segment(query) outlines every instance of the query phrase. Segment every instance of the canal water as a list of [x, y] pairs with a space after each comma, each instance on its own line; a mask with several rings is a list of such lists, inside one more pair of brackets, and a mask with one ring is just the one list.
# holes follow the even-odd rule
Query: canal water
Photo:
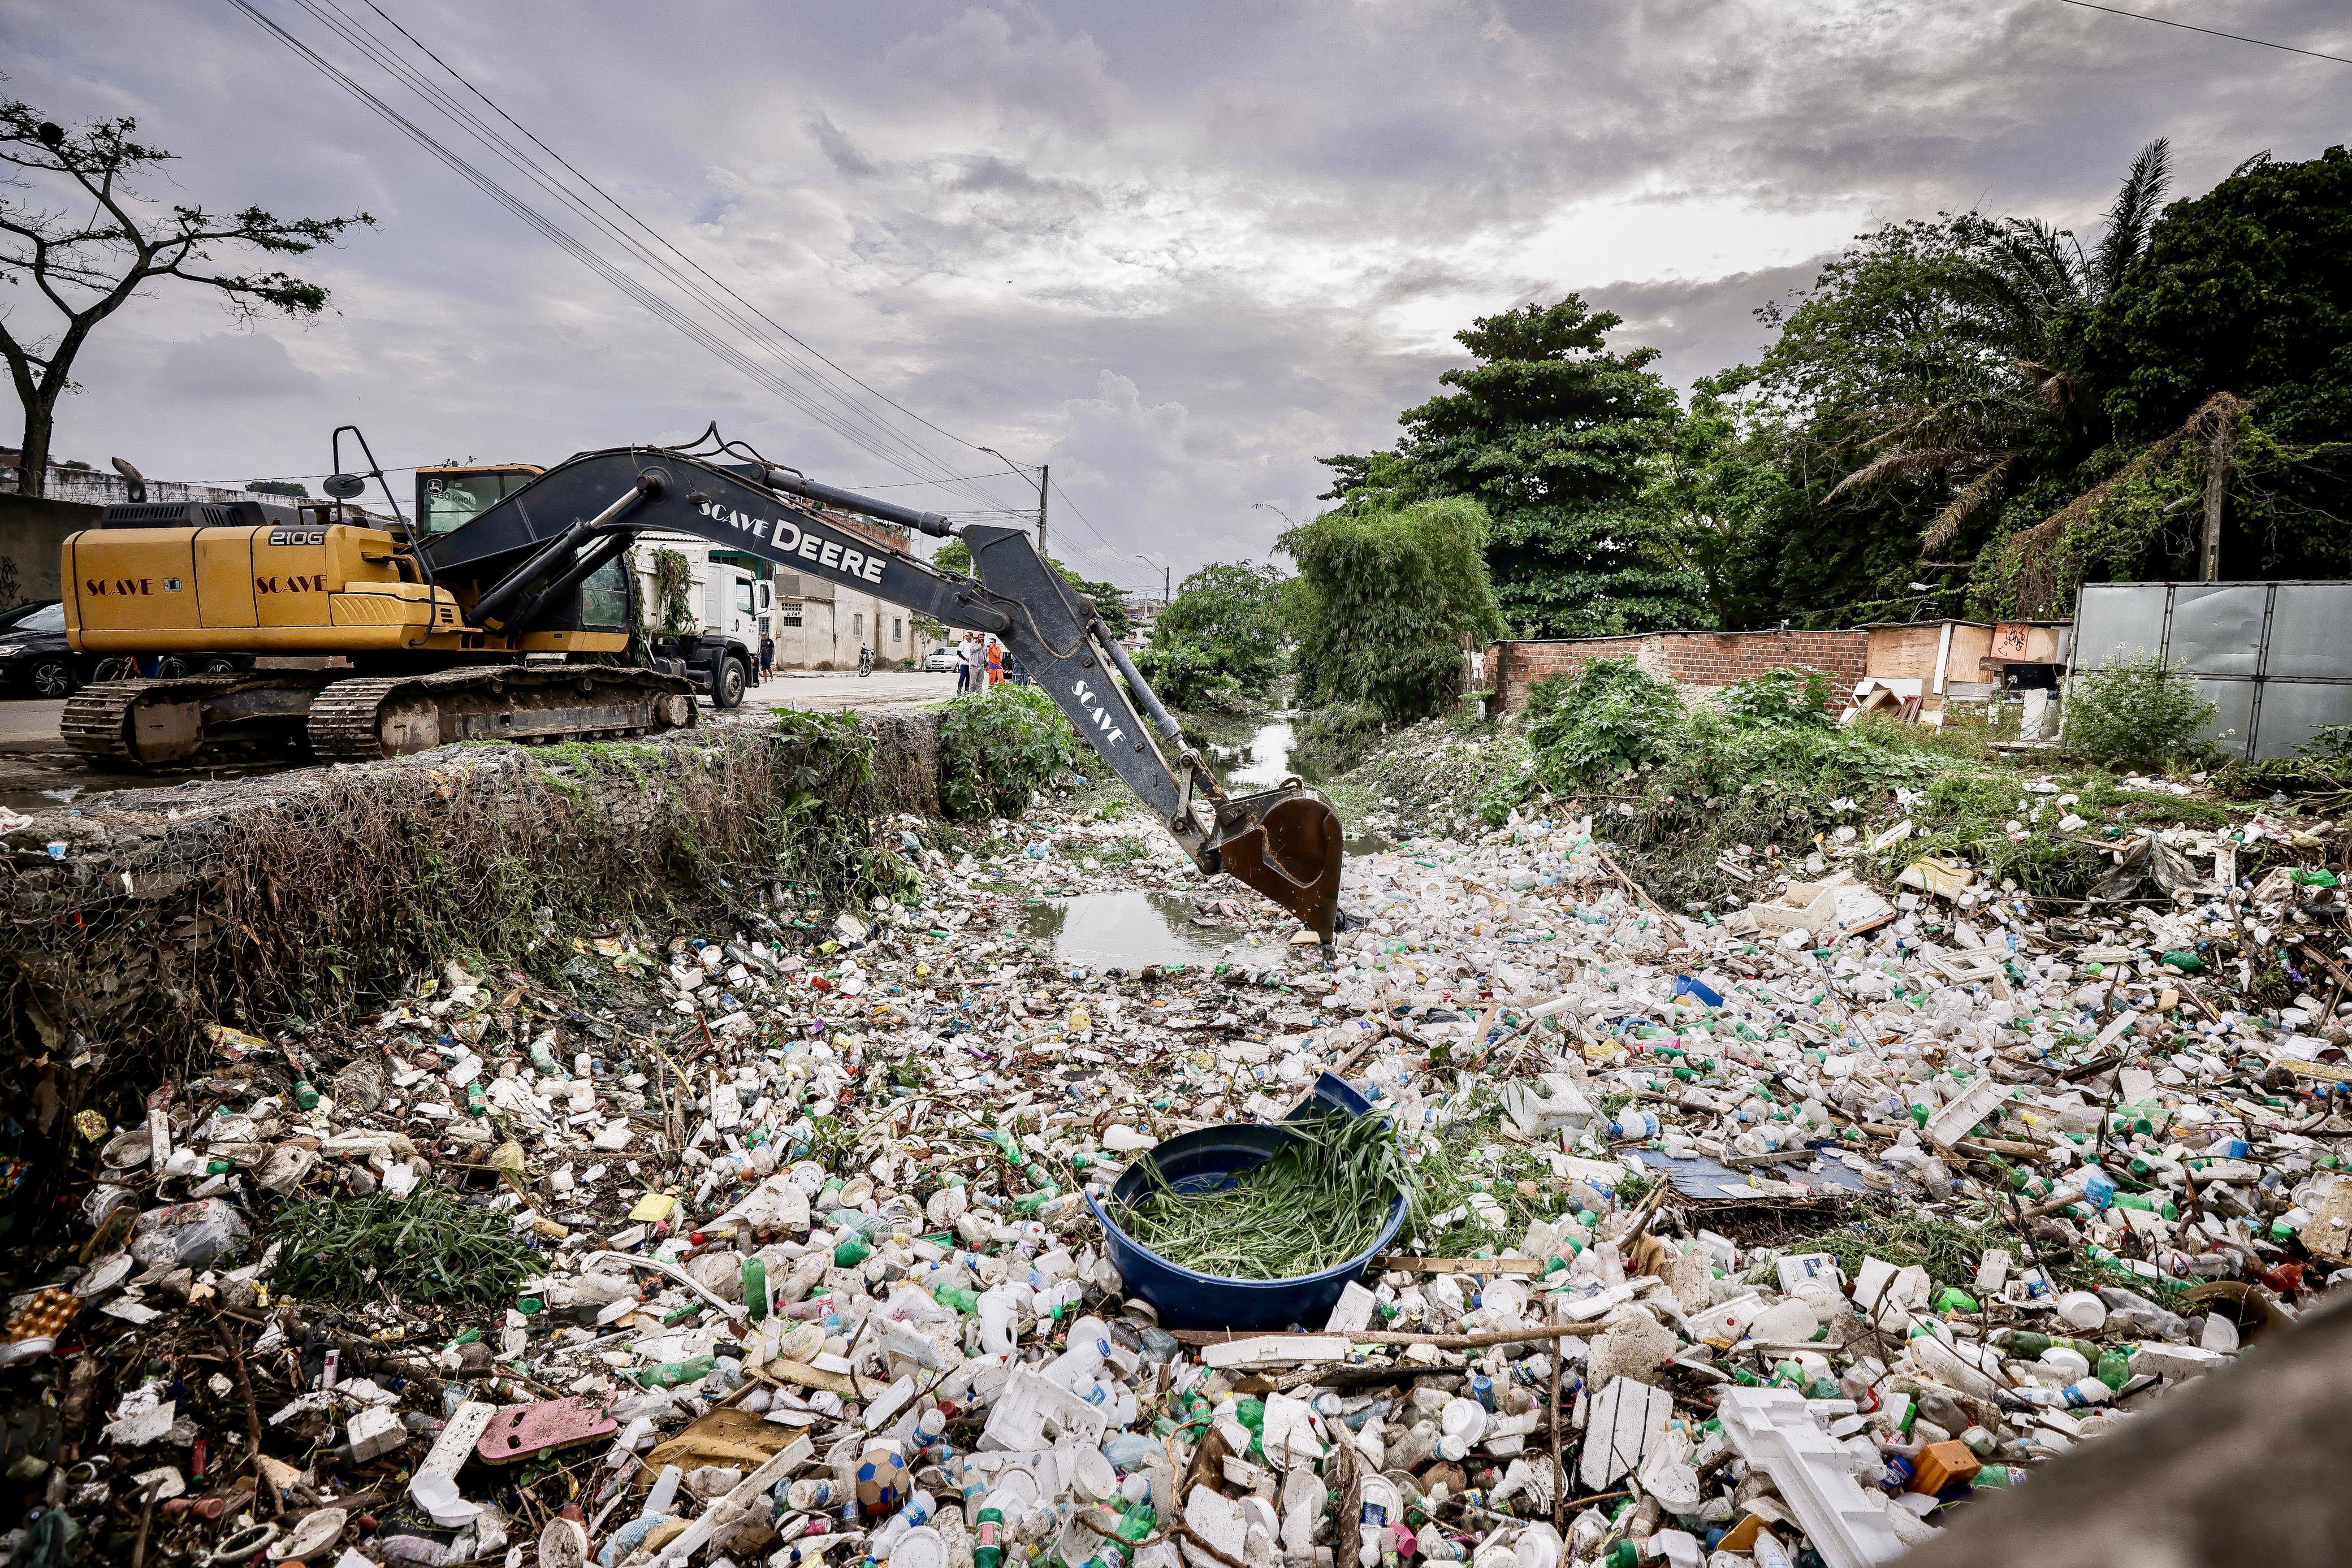
[[[1051, 941], [1057, 960], [1102, 967], [1214, 962], [1233, 937], [1232, 933], [1192, 924], [1195, 904], [1180, 895], [1123, 890], [1044, 900], [1032, 905], [1024, 920], [1029, 936]], [[1244, 794], [1275, 789], [1286, 778], [1301, 773], [1292, 757], [1296, 736], [1291, 720], [1282, 716], [1267, 723], [1238, 746], [1204, 747], [1205, 754], [1230, 793]], [[1379, 833], [1358, 829], [1348, 833], [1343, 844], [1348, 856], [1372, 854], [1394, 846]], [[1257, 897], [1241, 884], [1226, 882], [1214, 896]], [[1279, 940], [1268, 940], [1259, 951], [1278, 952]]]

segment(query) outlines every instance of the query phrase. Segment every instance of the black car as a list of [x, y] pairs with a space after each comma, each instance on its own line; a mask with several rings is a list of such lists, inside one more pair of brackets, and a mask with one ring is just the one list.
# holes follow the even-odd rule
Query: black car
[[[75, 651], [69, 644], [61, 601], [34, 601], [0, 613], [0, 695], [62, 699], [89, 680], [132, 674], [134, 661], [123, 655], [101, 657]], [[140, 673], [170, 676], [223, 672], [253, 667], [252, 655], [209, 653], [148, 659]]]
[[0, 691], [8, 695], [56, 699], [68, 696], [88, 678], [94, 661], [69, 647], [62, 602], [52, 601], [29, 603], [0, 614]]

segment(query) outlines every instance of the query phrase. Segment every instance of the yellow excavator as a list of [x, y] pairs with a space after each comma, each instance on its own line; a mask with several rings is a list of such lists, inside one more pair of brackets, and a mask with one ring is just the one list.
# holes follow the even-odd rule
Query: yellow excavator
[[[640, 534], [675, 531], [899, 604], [953, 628], [992, 633], [1207, 873], [1227, 873], [1290, 911], [1328, 942], [1337, 924], [1343, 830], [1328, 800], [1296, 779], [1255, 795], [1230, 797], [1083, 595], [1074, 592], [1021, 530], [949, 519], [824, 485], [711, 431], [687, 447], [623, 447], [578, 455], [546, 469], [440, 470], [497, 477], [443, 488], [408, 521], [362, 439], [359, 446], [394, 515], [388, 527], [352, 513], [368, 483], [339, 461], [323, 503], [138, 503], [110, 507], [99, 525], [65, 540], [60, 569], [69, 641], [86, 653], [341, 656], [342, 667], [266, 669], [89, 685], [68, 700], [60, 728], [68, 745], [99, 761], [142, 768], [198, 766], [243, 755], [305, 753], [325, 761], [398, 756], [463, 739], [593, 739], [648, 735], [698, 723], [694, 684], [681, 672], [627, 662], [636, 619], [626, 550]], [[965, 541], [976, 575], [947, 573], [913, 557], [901, 529]]]

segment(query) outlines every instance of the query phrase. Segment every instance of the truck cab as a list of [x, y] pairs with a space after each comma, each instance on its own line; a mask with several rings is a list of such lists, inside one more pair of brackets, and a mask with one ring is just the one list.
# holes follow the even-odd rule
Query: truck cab
[[739, 706], [758, 668], [758, 651], [762, 635], [772, 631], [774, 583], [761, 579], [756, 570], [705, 541], [687, 535], [656, 532], [640, 538], [626, 557], [636, 575], [640, 602], [646, 606], [647, 636], [656, 659], [674, 664], [722, 709]]
[[[706, 540], [681, 534], [651, 535], [590, 576], [581, 587], [580, 622], [587, 627], [635, 627], [643, 632], [646, 652], [656, 665], [689, 677], [721, 709], [738, 706], [756, 671], [759, 643], [773, 612], [773, 587], [753, 570], [721, 558]], [[428, 538], [454, 530], [529, 486], [545, 472], [541, 466], [523, 464], [485, 465], [449, 463], [417, 470], [416, 509], [420, 532]], [[678, 561], [665, 566], [665, 552]]]

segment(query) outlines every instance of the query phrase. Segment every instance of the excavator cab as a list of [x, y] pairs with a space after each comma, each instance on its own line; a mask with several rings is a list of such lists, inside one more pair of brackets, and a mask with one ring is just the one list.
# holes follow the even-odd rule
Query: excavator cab
[[544, 473], [542, 467], [528, 465], [479, 465], [449, 464], [420, 468], [416, 472], [415, 509], [420, 537], [428, 538], [454, 531], [516, 493]]

